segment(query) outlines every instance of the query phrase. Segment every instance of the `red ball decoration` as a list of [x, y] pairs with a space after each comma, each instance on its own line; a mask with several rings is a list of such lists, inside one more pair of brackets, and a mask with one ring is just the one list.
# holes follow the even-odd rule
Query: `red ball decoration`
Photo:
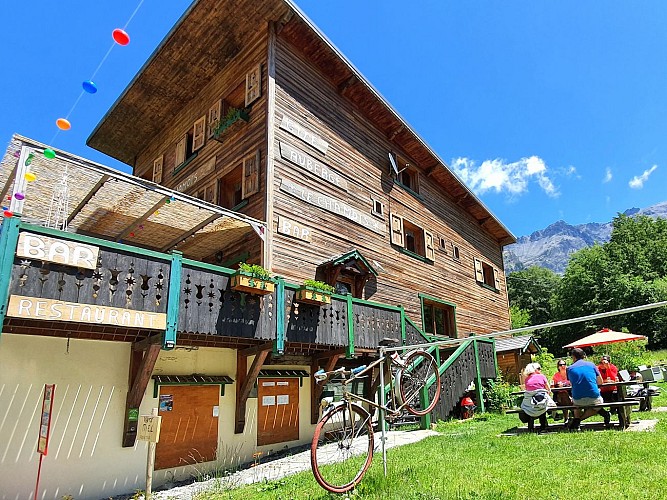
[[118, 28], [113, 30], [112, 34], [113, 40], [117, 43], [122, 46], [124, 46], [128, 45], [130, 41], [130, 37], [129, 36], [123, 29]]
[[4, 212], [4, 216], [8, 218], [10, 218], [14, 216], [14, 214], [13, 212], [9, 210], [5, 210]]

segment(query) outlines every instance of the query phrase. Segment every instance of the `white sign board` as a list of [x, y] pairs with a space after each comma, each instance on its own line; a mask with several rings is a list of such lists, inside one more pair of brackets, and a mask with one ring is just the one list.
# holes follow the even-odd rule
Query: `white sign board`
[[335, 186], [347, 191], [347, 180], [334, 170], [330, 168], [325, 164], [311, 157], [304, 152], [284, 142], [279, 142], [280, 154], [282, 158], [306, 170], [321, 179]]
[[99, 249], [98, 247], [77, 242], [61, 240], [42, 235], [35, 234], [27, 232], [20, 232], [17, 250], [17, 256], [33, 260], [37, 260], [56, 263], [68, 266], [87, 269], [96, 269], [99, 255]]
[[145, 441], [155, 443], [159, 442], [159, 438], [161, 423], [161, 416], [141, 415], [138, 424], [138, 439], [141, 441]]
[[303, 225], [302, 223], [287, 218], [280, 215], [278, 217], [278, 224], [277, 231], [278, 233], [290, 236], [306, 242], [311, 242], [311, 230]]
[[329, 144], [323, 139], [309, 130], [303, 127], [285, 114], [280, 124], [280, 128], [287, 131], [313, 147], [325, 155]]
[[288, 180], [283, 179], [280, 186], [280, 190], [305, 202], [348, 219], [377, 233], [384, 235], [386, 231], [384, 222], [361, 212], [344, 202], [326, 195], [296, 184]]

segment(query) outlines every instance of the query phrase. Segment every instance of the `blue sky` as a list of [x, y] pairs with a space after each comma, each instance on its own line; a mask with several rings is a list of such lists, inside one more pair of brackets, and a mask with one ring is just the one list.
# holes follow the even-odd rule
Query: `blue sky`
[[[408, 3], [395, 0], [295, 0], [302, 9], [454, 171], [460, 175], [492, 211], [518, 237], [562, 219], [572, 224], [609, 221], [617, 212], [633, 207], [645, 207], [666, 200], [667, 148], [667, 2], [660, 0], [630, 2], [617, 0], [536, 2], [532, 0], [424, 0]], [[8, 19], [0, 33], [0, 60], [3, 68], [0, 80], [0, 139], [6, 143], [15, 132], [116, 168], [130, 169], [84, 145], [86, 138], [189, 4], [189, 0], [92, 2], [39, 0], [31, 2], [1, 2], [0, 17]], [[81, 82], [89, 78], [103, 61], [94, 79], [100, 90], [96, 95], [84, 94], [70, 115], [71, 131], [57, 133], [55, 119], [67, 115], [81, 94]], [[106, 58], [113, 28], [123, 27], [131, 18], [127, 30], [132, 40], [127, 47], [115, 46]]]

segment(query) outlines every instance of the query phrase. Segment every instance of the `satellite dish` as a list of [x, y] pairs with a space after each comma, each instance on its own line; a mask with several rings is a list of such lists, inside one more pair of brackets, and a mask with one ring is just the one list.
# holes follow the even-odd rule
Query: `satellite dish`
[[399, 170], [394, 157], [392, 154], [393, 153], [390, 153], [388, 154], [391, 166], [392, 169], [395, 176], [398, 176], [399, 174]]

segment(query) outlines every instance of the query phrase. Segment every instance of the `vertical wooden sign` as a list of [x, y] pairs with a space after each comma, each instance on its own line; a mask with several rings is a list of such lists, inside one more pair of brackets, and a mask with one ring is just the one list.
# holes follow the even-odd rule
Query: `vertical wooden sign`
[[44, 390], [39, 436], [38, 441], [37, 452], [43, 455], [47, 455], [48, 449], [48, 443], [50, 432], [51, 421], [53, 402], [53, 398], [55, 390], [55, 384], [47, 384], [44, 386]]
[[40, 417], [39, 435], [38, 438], [37, 451], [40, 455], [35, 489], [34, 500], [37, 500], [39, 488], [39, 484], [41, 473], [41, 469], [43, 457], [48, 453], [48, 443], [50, 432], [53, 402], [56, 384], [46, 384], [44, 388], [42, 410]]

